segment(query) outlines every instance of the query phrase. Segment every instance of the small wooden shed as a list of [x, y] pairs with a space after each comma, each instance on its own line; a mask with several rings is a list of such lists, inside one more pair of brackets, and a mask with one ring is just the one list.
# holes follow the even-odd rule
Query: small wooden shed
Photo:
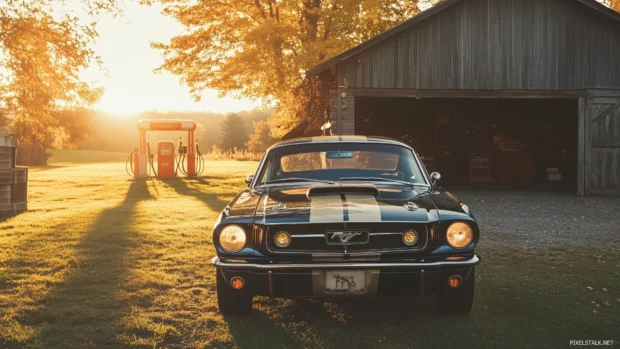
[[[306, 77], [318, 76], [331, 84], [331, 119], [336, 134], [369, 134], [396, 137], [409, 142], [428, 160], [427, 167], [436, 167], [469, 183], [473, 180], [517, 183], [519, 179], [508, 176], [516, 169], [531, 168], [521, 179], [524, 183], [557, 184], [580, 195], [602, 193], [620, 194], [620, 15], [594, 0], [445, 0], [439, 4], [399, 25], [311, 69]], [[507, 151], [522, 152], [514, 158], [524, 159], [519, 166], [508, 160], [514, 168], [499, 168]]]

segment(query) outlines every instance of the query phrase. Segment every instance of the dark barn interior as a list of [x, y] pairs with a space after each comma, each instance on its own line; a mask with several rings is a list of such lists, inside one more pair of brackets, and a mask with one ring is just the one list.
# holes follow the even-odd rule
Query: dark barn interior
[[578, 140], [578, 99], [489, 99], [443, 98], [393, 98], [355, 97], [355, 129], [357, 134], [385, 136], [399, 139], [410, 144], [422, 157], [429, 173], [436, 171], [442, 174], [442, 184], [489, 184], [514, 187], [543, 187], [547, 190], [558, 190], [573, 191], [577, 184]]

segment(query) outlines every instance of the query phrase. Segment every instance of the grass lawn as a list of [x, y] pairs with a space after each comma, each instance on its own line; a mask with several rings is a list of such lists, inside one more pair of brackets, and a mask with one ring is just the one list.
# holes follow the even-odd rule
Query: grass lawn
[[436, 312], [432, 296], [406, 304], [397, 300], [358, 300], [349, 302], [325, 300], [274, 300], [257, 297], [252, 317], [224, 318], [217, 311], [214, 273], [209, 264], [214, 252], [211, 239], [211, 229], [221, 209], [244, 186], [243, 178], [255, 169], [256, 162], [218, 161], [206, 163], [206, 177], [199, 180], [131, 181], [125, 173], [124, 154], [75, 151], [53, 153], [50, 167], [30, 169], [29, 212], [0, 222], [0, 348], [359, 348], [453, 348], [472, 347], [551, 348], [568, 347], [570, 339], [620, 339], [620, 254], [597, 250], [510, 248], [479, 249], [484, 261], [477, 271], [477, 287], [474, 309], [468, 317], [446, 316]]

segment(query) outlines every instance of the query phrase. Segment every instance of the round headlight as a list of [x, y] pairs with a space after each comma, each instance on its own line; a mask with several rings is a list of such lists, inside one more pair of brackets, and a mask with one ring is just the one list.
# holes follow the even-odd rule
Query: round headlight
[[221, 232], [219, 237], [219, 241], [220, 245], [225, 251], [233, 253], [242, 250], [245, 245], [246, 241], [246, 235], [244, 229], [237, 225], [227, 225]]
[[413, 230], [409, 230], [402, 234], [402, 240], [404, 244], [409, 246], [413, 245], [417, 242], [418, 236], [417, 232]]
[[289, 233], [284, 231], [279, 231], [281, 232], [277, 232], [274, 236], [274, 242], [277, 246], [282, 248], [287, 246], [290, 245], [291, 241], [291, 237]]
[[446, 236], [448, 244], [452, 247], [458, 249], [467, 247], [472, 242], [473, 238], [473, 232], [471, 228], [468, 224], [461, 222], [455, 222], [448, 227]]

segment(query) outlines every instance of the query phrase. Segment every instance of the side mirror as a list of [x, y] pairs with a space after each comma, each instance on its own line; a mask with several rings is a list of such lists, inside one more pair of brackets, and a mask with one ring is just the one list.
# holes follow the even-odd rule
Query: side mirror
[[432, 187], [436, 186], [436, 183], [441, 177], [440, 173], [436, 172], [434, 172], [430, 174], [431, 185], [434, 186]]
[[252, 182], [254, 179], [255, 175], [248, 175], [250, 176], [246, 177], [245, 182], [248, 187]]

